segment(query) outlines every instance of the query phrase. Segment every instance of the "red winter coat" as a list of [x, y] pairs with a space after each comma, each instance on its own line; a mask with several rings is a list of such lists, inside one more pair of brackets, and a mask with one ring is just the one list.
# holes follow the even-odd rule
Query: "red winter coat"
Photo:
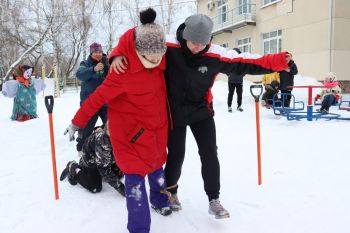
[[162, 167], [166, 160], [166, 151], [168, 128], [168, 122], [166, 106], [166, 91], [164, 74], [165, 66], [165, 55], [158, 67], [151, 69], [146, 69], [140, 61], [136, 53], [134, 45], [134, 29], [131, 29], [124, 34], [123, 39], [119, 45], [112, 51], [111, 56], [120, 55], [126, 56], [129, 62], [128, 68], [125, 73], [117, 74], [113, 71], [109, 73], [104, 82], [84, 102], [72, 121], [73, 124], [81, 128], [85, 126], [90, 118], [106, 103], [108, 104], [108, 113], [110, 137], [116, 162], [120, 169], [127, 174], [138, 174], [143, 176], [152, 172]]

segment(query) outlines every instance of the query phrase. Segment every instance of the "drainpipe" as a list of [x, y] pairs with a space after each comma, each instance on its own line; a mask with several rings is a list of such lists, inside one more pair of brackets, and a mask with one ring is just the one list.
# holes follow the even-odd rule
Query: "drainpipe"
[[333, 59], [332, 55], [333, 55], [332, 51], [333, 37], [333, 0], [329, 0], [329, 33], [328, 37], [329, 47], [329, 61], [328, 68], [330, 73], [332, 70], [332, 65]]

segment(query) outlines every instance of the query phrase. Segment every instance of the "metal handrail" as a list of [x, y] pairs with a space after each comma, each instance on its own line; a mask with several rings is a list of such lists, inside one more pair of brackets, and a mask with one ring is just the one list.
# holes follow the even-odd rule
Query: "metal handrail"
[[214, 23], [213, 30], [214, 32], [225, 28], [239, 24], [243, 22], [255, 22], [256, 20], [256, 4], [245, 4], [243, 8], [241, 7], [237, 7], [222, 14], [220, 14], [212, 18], [212, 19]]

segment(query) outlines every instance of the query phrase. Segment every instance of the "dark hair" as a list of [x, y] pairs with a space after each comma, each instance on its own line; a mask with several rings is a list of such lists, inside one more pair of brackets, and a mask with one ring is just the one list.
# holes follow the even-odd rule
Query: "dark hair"
[[234, 50], [239, 54], [243, 53], [237, 48], [233, 48], [233, 50]]
[[274, 88], [279, 88], [280, 83], [278, 81], [274, 80], [269, 84]]

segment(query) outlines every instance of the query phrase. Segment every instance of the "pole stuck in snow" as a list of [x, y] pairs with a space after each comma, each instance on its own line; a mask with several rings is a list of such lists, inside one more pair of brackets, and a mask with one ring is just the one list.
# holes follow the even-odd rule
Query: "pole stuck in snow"
[[[262, 85], [251, 85], [250, 88], [251, 95], [253, 96], [255, 101], [256, 115], [256, 123], [257, 141], [257, 152], [258, 170], [258, 185], [261, 185], [262, 183], [262, 178], [261, 159], [261, 153], [260, 134], [260, 121], [259, 102], [260, 96], [262, 95], [263, 89]], [[254, 94], [253, 89], [260, 89], [259, 92], [255, 93]]]
[[49, 117], [50, 137], [51, 145], [52, 159], [53, 173], [54, 181], [55, 199], [58, 200], [59, 198], [58, 184], [57, 175], [56, 161], [55, 150], [54, 135], [53, 124], [53, 120], [52, 115], [54, 103], [54, 99], [52, 95], [48, 96], [45, 96], [45, 105], [47, 109]]

